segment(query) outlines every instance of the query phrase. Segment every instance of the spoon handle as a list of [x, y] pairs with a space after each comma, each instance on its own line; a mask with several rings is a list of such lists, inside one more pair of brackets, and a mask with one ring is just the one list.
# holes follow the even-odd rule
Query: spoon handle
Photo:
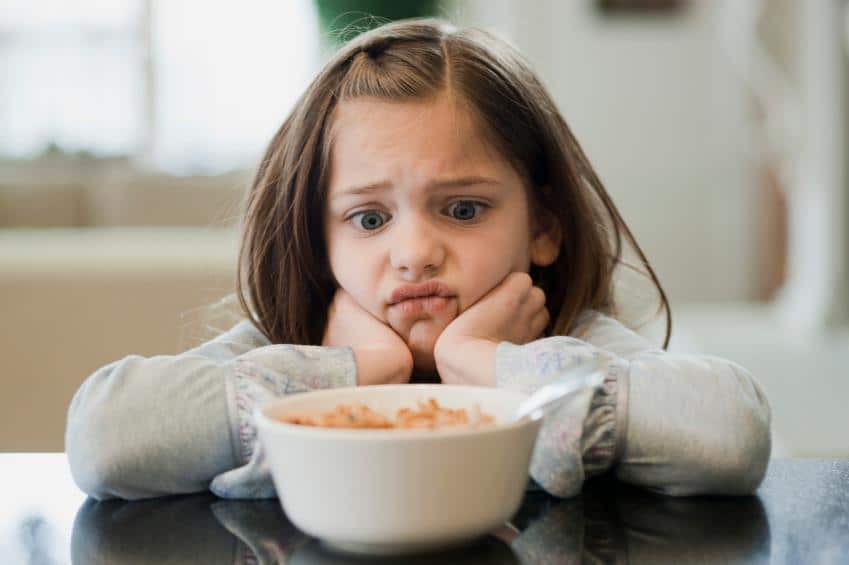
[[605, 377], [605, 371], [596, 369], [591, 372], [565, 380], [548, 384], [536, 391], [521, 404], [514, 417], [514, 422], [526, 418], [533, 420], [541, 418], [555, 410], [565, 401], [575, 393], [588, 388], [594, 388], [601, 385]]

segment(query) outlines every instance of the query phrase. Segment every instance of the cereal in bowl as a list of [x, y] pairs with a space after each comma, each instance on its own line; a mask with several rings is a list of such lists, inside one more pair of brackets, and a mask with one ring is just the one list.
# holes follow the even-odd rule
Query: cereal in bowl
[[419, 401], [418, 409], [404, 408], [399, 409], [394, 420], [389, 419], [365, 405], [358, 403], [337, 405], [333, 411], [315, 415], [280, 417], [280, 422], [309, 426], [335, 428], [385, 429], [438, 429], [452, 427], [480, 427], [494, 424], [494, 417], [481, 411], [476, 404], [470, 415], [465, 408], [455, 409], [443, 407], [432, 397], [425, 401]]

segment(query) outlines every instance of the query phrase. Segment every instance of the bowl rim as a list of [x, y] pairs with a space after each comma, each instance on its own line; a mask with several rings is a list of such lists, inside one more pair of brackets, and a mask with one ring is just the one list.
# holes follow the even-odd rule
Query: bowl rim
[[273, 419], [264, 412], [270, 408], [305, 394], [333, 396], [334, 394], [369, 389], [402, 389], [407, 391], [411, 389], [430, 390], [441, 387], [472, 389], [497, 390], [501, 393], [526, 398], [527, 394], [514, 390], [466, 385], [442, 384], [388, 384], [378, 385], [333, 388], [306, 392], [275, 398], [254, 408], [253, 413], [257, 426], [285, 432], [294, 436], [319, 439], [335, 439], [371, 441], [426, 440], [451, 438], [476, 437], [497, 434], [538, 424], [541, 422], [528, 419], [503, 423], [477, 428], [464, 427], [435, 429], [361, 429], [321, 427], [292, 424]]

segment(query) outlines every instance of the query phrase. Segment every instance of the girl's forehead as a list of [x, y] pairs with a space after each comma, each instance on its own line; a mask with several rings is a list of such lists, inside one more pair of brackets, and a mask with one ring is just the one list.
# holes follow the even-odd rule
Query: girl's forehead
[[367, 184], [398, 175], [455, 176], [478, 175], [503, 176], [513, 174], [512, 168], [491, 145], [471, 113], [464, 105], [448, 95], [442, 95], [431, 99], [396, 101], [368, 98], [342, 101], [336, 109], [331, 127], [330, 168], [330, 190], [339, 189], [340, 180], [346, 183]]

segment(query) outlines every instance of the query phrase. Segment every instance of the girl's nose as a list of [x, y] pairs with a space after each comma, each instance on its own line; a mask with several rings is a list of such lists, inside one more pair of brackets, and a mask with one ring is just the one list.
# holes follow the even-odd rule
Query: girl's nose
[[443, 263], [445, 256], [445, 249], [439, 233], [425, 221], [419, 220], [406, 220], [397, 224], [391, 235], [390, 252], [390, 261], [393, 268], [398, 271], [405, 280], [412, 282], [434, 276], [439, 270]]

